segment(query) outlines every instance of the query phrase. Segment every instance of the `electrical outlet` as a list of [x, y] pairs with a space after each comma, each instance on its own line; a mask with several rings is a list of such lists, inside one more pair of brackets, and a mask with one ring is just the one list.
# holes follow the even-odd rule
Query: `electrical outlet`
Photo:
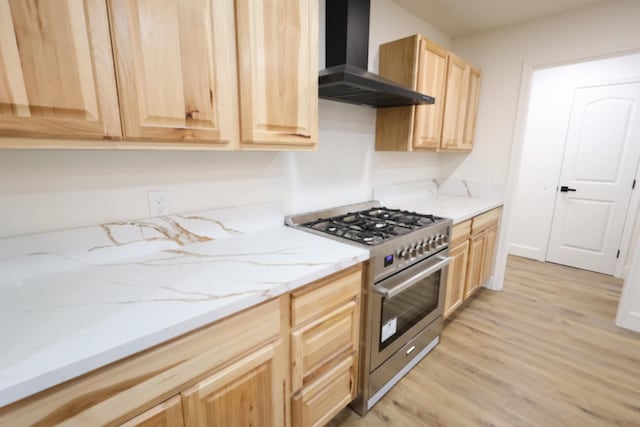
[[166, 191], [148, 191], [149, 211], [150, 217], [162, 216], [167, 215], [169, 210], [168, 199], [168, 195]]

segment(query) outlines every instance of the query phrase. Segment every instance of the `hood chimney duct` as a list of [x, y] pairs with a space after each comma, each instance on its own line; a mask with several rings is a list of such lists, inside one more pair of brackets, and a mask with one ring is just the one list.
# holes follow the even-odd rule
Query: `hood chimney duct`
[[434, 103], [434, 98], [423, 94], [367, 71], [368, 65], [369, 41], [370, 0], [326, 0], [326, 69], [319, 73], [319, 98], [354, 104], [376, 107], [387, 107]]
[[364, 70], [368, 68], [370, 0], [326, 0], [326, 67], [348, 64]]

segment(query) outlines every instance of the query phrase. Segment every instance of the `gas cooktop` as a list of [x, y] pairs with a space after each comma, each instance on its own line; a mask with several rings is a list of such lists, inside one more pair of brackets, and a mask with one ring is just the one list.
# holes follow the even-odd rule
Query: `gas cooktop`
[[382, 207], [378, 200], [326, 209], [293, 215], [285, 217], [285, 224], [309, 232], [328, 238], [367, 248], [370, 254], [370, 270], [375, 281], [380, 280], [434, 255], [447, 251], [452, 220], [405, 210]]
[[376, 245], [405, 234], [434, 225], [446, 219], [430, 215], [420, 214], [410, 211], [380, 207], [374, 207], [327, 218], [322, 218], [304, 223], [300, 226], [368, 245]]

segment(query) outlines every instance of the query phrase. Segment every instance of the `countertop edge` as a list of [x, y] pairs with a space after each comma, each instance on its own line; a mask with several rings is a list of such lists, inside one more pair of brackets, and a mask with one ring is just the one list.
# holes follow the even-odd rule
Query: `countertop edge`
[[504, 206], [504, 201], [494, 201], [489, 203], [481, 208], [474, 209], [454, 218], [453, 219], [453, 225], [461, 223], [476, 216], [496, 208]]

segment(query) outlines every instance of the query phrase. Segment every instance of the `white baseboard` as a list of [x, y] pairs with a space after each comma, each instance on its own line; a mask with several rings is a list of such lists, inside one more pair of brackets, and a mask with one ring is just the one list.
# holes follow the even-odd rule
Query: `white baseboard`
[[514, 243], [510, 243], [507, 248], [508, 254], [536, 260], [541, 261], [545, 261], [545, 255], [544, 251], [540, 248], [533, 247]]

